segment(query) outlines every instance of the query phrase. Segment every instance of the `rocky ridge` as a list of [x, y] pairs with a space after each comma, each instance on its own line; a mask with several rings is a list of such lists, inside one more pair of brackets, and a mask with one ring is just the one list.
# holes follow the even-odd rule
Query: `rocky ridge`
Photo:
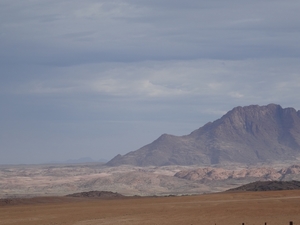
[[106, 191], [90, 191], [86, 192], [83, 192], [75, 193], [67, 195], [65, 196], [68, 197], [75, 197], [92, 198], [111, 199], [120, 198], [124, 198], [125, 196], [116, 192]]
[[235, 188], [227, 190], [229, 191], [269, 191], [288, 190], [299, 190], [300, 188], [300, 181], [259, 181], [251, 183]]
[[240, 179], [259, 178], [260, 180], [273, 181], [277, 180], [280, 181], [288, 178], [288, 176], [300, 174], [300, 165], [292, 165], [292, 166], [285, 168], [277, 170], [273, 168], [269, 167], [255, 168], [246, 168], [238, 170], [229, 170], [221, 168], [217, 168], [209, 167], [201, 168], [190, 170], [185, 170], [177, 172], [174, 176], [183, 179], [194, 181], [200, 181], [204, 182], [211, 181], [223, 180], [232, 179]]
[[118, 155], [106, 164], [109, 166], [129, 165], [140, 166], [192, 165], [213, 165], [231, 163], [255, 164], [265, 162], [269, 162], [287, 160], [294, 160], [300, 155], [300, 111], [297, 111], [293, 108], [283, 108], [279, 105], [274, 104], [270, 104], [266, 106], [253, 105], [244, 107], [236, 107], [214, 122], [210, 122], [189, 134], [184, 136], [177, 136], [165, 134], [161, 136], [153, 142], [135, 151], [130, 152], [123, 156]]

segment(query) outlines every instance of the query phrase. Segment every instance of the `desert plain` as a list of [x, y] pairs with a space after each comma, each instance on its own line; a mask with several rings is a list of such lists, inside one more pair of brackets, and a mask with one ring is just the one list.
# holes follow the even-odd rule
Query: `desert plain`
[[[223, 192], [227, 190], [257, 180], [299, 180], [300, 166], [291, 164], [263, 165], [259, 167], [233, 166], [221, 167], [175, 166], [142, 168], [129, 166], [109, 167], [97, 164], [86, 164], [82, 165], [38, 165], [0, 166], [0, 225], [88, 225], [109, 224], [113, 225], [122, 224], [134, 225], [141, 224], [174, 225], [178, 224], [227, 225], [240, 224], [251, 225], [287, 225], [291, 221], [296, 225], [300, 224], [300, 190], [288, 191], [246, 192]], [[118, 192], [126, 197], [104, 199], [100, 198], [66, 197], [67, 194], [94, 190]]]
[[295, 225], [300, 224], [300, 190], [295, 190], [291, 191], [249, 192], [239, 192], [235, 193], [229, 192], [187, 196], [152, 197], [111, 199], [98, 199], [63, 197], [38, 197], [13, 202], [10, 204], [2, 204], [0, 207], [0, 225], [96, 225], [100, 224], [111, 225], [126, 224], [131, 225], [144, 224], [181, 225], [185, 224], [189, 225], [193, 224], [210, 225], [238, 225], [243, 223], [246, 225], [263, 225], [266, 223], [269, 225], [287, 225], [291, 220]]

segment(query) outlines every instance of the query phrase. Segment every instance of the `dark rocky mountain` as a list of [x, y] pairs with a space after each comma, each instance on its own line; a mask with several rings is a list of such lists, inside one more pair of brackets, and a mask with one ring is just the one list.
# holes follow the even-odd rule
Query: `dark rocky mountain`
[[259, 181], [251, 183], [235, 188], [227, 190], [229, 191], [267, 191], [286, 190], [299, 190], [300, 188], [300, 181]]
[[164, 134], [153, 142], [135, 151], [130, 152], [123, 156], [118, 155], [106, 164], [109, 166], [116, 166], [124, 164], [139, 166], [145, 166], [184, 165], [205, 165], [226, 163], [230, 162], [254, 164], [261, 162], [270, 162], [278, 160], [293, 160], [300, 154], [300, 111], [297, 111], [293, 108], [283, 108], [279, 105], [274, 104], [270, 104], [266, 106], [253, 105], [244, 107], [236, 107], [219, 119], [213, 122], [210, 122], [188, 135], [182, 136], [176, 136]]

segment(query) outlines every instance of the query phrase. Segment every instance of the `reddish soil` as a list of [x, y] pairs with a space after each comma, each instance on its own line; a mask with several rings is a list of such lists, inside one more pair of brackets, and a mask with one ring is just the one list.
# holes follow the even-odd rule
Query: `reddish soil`
[[252, 192], [234, 193], [222, 193], [194, 196], [172, 197], [156, 197], [113, 199], [101, 199], [56, 197], [27, 199], [22, 201], [14, 200], [13, 204], [9, 202], [0, 206], [0, 225], [8, 224], [29, 225], [92, 225], [105, 224], [115, 225], [122, 224], [135, 225], [139, 224], [148, 225], [158, 224], [167, 225], [194, 225], [198, 224], [205, 225], [241, 225], [243, 222], [246, 225], [264, 225], [266, 221], [268, 225], [288, 225], [289, 221], [293, 221], [295, 225], [300, 225], [300, 190], [294, 190], [292, 191]]

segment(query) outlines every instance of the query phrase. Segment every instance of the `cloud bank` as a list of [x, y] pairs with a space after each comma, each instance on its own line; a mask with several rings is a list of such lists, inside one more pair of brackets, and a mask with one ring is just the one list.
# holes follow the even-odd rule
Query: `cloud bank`
[[49, 0], [39, 1], [3, 0], [0, 4], [0, 64], [1, 68], [0, 96], [1, 106], [0, 150], [3, 156], [0, 163], [34, 163], [89, 156], [95, 159], [110, 158], [119, 153], [123, 154], [147, 144], [162, 133], [181, 135], [186, 134], [208, 122], [216, 119], [232, 108], [239, 105], [278, 103], [285, 107], [293, 107], [299, 110], [300, 106], [298, 99], [300, 87], [300, 49], [299, 45], [300, 33], [299, 15], [300, 3], [294, 0], [286, 1], [259, 1], [243, 2], [234, 0], [224, 1], [141, 1], [132, 0], [98, 1], [63, 1]]

